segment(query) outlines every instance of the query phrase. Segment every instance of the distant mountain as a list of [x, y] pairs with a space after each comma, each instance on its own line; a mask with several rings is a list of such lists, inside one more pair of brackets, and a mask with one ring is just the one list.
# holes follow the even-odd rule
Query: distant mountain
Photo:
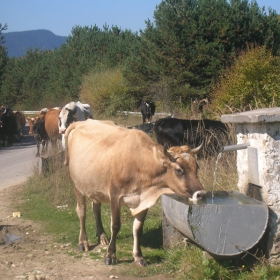
[[53, 50], [56, 48], [60, 48], [61, 45], [66, 42], [67, 36], [60, 36], [56, 35], [50, 31], [46, 30], [32, 30], [30, 31], [12, 32], [2, 33], [2, 36], [4, 36], [4, 41], [5, 41], [4, 45], [7, 49], [9, 57], [17, 57], [24, 56], [27, 50], [31, 48], [34, 50], [37, 48], [42, 51], [45, 50]]

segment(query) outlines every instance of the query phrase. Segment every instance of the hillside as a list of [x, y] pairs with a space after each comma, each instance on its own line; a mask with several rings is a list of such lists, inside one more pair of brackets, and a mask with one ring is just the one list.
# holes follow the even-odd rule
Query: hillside
[[4, 37], [5, 45], [7, 49], [9, 57], [19, 57], [25, 55], [26, 51], [30, 48], [34, 49], [38, 48], [40, 50], [54, 50], [55, 48], [59, 48], [62, 44], [66, 42], [67, 36], [60, 36], [56, 35], [50, 31], [46, 30], [32, 30], [30, 31], [13, 32], [1, 33]]

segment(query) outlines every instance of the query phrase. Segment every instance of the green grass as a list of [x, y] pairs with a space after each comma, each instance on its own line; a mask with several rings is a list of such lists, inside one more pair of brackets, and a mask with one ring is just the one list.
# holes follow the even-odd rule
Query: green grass
[[[258, 279], [263, 280], [267, 279], [280, 280], [279, 267], [269, 266], [264, 259], [249, 254], [241, 259], [217, 260], [208, 258], [197, 246], [188, 243], [184, 243], [179, 246], [165, 251], [162, 246], [163, 242], [161, 221], [162, 217], [161, 203], [160, 199], [157, 204], [149, 210], [145, 223], [141, 245], [143, 253], [148, 264], [147, 268], [138, 268], [133, 265], [132, 251], [133, 241], [132, 230], [133, 218], [128, 209], [123, 208], [121, 215], [122, 226], [117, 238], [117, 257], [119, 264], [126, 266], [127, 274], [144, 277], [162, 274], [168, 274], [175, 279], [215, 279], [227, 280], [232, 279], [245, 280]], [[43, 176], [35, 173], [28, 181], [22, 194], [23, 200], [19, 210], [25, 213], [24, 217], [41, 223], [44, 231], [54, 236], [54, 242], [58, 242], [63, 244], [70, 243], [71, 250], [70, 255], [80, 259], [82, 253], [77, 251], [79, 228], [79, 222], [75, 210], [76, 204], [72, 182], [69, 177], [68, 170], [59, 162], [54, 162], [50, 172]], [[236, 175], [233, 170], [229, 172], [229, 168], [233, 168], [232, 160], [225, 158], [226, 162], [220, 163], [220, 168], [226, 168], [227, 172], [219, 171], [217, 180], [222, 184], [230, 187], [235, 185]], [[89, 202], [88, 202], [86, 227], [90, 245], [97, 245], [97, 240], [95, 233], [95, 223]], [[200, 177], [211, 190], [213, 179], [209, 179], [210, 167], [214, 169], [214, 158], [212, 162], [200, 163]], [[110, 235], [110, 210], [108, 205], [103, 205], [102, 214], [105, 231]], [[105, 257], [106, 249], [101, 249], [100, 253], [89, 251], [89, 256], [93, 259], [99, 259]], [[62, 205], [69, 205], [64, 208], [56, 208]], [[227, 173], [227, 177], [222, 177], [223, 173]]]

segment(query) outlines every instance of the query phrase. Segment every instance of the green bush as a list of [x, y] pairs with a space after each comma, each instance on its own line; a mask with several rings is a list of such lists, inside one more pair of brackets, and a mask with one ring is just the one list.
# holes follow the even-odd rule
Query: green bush
[[234, 65], [221, 77], [219, 82], [213, 91], [212, 96], [212, 110], [224, 113], [243, 111], [260, 108], [279, 106], [280, 102], [280, 96], [279, 92], [280, 86], [280, 61], [278, 57], [274, 57], [263, 47], [255, 47], [243, 53], [237, 59]]
[[120, 69], [116, 68], [99, 72], [93, 72], [83, 78], [80, 94], [80, 99], [90, 104], [94, 112], [99, 114], [103, 114], [106, 112], [107, 115], [114, 115], [117, 111], [130, 109], [133, 104], [133, 99], [131, 95], [129, 95], [129, 89], [127, 83], [122, 74]]

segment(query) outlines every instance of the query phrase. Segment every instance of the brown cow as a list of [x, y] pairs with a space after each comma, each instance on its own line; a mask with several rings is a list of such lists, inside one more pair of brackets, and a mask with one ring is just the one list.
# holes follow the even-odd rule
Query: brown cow
[[33, 126], [31, 131], [35, 138], [37, 143], [37, 152], [36, 157], [40, 156], [40, 143], [42, 143], [42, 149], [41, 154], [42, 154], [47, 150], [49, 139], [52, 143], [53, 148], [57, 143], [58, 140], [61, 139], [61, 134], [59, 134], [58, 120], [58, 116], [60, 112], [61, 109], [50, 109], [52, 110], [43, 111], [41, 110], [40, 114], [33, 121], [32, 119], [28, 120], [32, 126]]
[[52, 142], [53, 143], [57, 142], [57, 140], [62, 138], [60, 132], [59, 134], [58, 117], [61, 110], [62, 109], [52, 109], [54, 110], [49, 110], [45, 115], [45, 128], [47, 133], [49, 137]]
[[33, 135], [33, 127], [36, 122], [37, 121], [39, 117], [44, 117], [44, 116], [47, 112], [51, 110], [56, 110], [60, 108], [58, 107], [54, 107], [56, 108], [45, 108], [41, 109], [38, 115], [39, 116], [33, 117], [27, 117], [26, 120], [28, 121], [29, 127], [29, 134], [32, 135]]
[[140, 239], [144, 222], [148, 209], [153, 206], [161, 195], [175, 192], [182, 197], [191, 197], [203, 188], [197, 176], [197, 165], [194, 155], [201, 147], [191, 150], [188, 146], [172, 147], [168, 151], [162, 146], [154, 142], [150, 137], [140, 130], [131, 130], [117, 126], [112, 122], [105, 122], [89, 119], [85, 121], [72, 123], [65, 132], [65, 153], [66, 157], [65, 164], [69, 164], [70, 175], [75, 187], [75, 192], [77, 200], [77, 214], [80, 220], [79, 248], [88, 250], [88, 241], [85, 228], [86, 196], [91, 200], [96, 222], [98, 240], [104, 245], [108, 240], [101, 221], [101, 203], [110, 203], [111, 211], [111, 236], [104, 264], [116, 264], [116, 238], [121, 226], [120, 210], [123, 205], [128, 207], [135, 218], [133, 225], [133, 234], [134, 238], [133, 255], [135, 263], [140, 266], [146, 266], [140, 247]]
[[33, 135], [33, 128], [34, 124], [36, 121], [38, 117], [26, 117], [26, 119], [29, 125], [29, 135]]

